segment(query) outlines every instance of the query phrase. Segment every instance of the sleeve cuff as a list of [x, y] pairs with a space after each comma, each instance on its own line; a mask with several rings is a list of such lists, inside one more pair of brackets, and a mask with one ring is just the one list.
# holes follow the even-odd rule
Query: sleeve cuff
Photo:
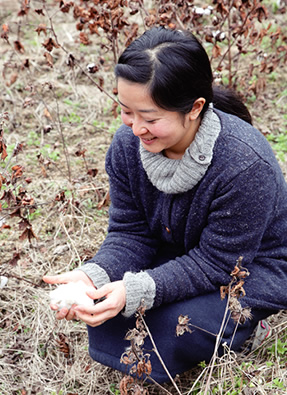
[[105, 270], [95, 263], [88, 263], [75, 270], [82, 270], [92, 281], [95, 287], [98, 288], [108, 283], [110, 283], [110, 279], [108, 275]]
[[146, 272], [142, 272], [136, 273], [126, 272], [123, 278], [126, 290], [126, 305], [122, 315], [126, 317], [129, 317], [135, 313], [137, 309], [141, 304], [142, 301], [148, 310], [153, 307], [154, 300], [156, 293], [156, 286], [154, 281], [150, 275]]

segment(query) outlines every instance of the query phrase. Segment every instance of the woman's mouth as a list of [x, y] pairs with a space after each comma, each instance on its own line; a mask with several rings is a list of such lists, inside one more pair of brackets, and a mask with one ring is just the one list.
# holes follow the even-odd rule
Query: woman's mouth
[[141, 140], [144, 144], [149, 145], [153, 143], [157, 138], [155, 137], [151, 137], [153, 138], [141, 138]]

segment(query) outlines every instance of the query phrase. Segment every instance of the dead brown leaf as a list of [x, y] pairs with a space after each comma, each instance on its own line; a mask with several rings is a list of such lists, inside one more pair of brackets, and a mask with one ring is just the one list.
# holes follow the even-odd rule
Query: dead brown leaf
[[44, 24], [39, 24], [37, 28], [34, 30], [38, 33], [38, 37], [42, 31], [46, 36], [47, 34], [47, 26]]
[[34, 11], [39, 15], [45, 16], [44, 11], [43, 13], [43, 9], [35, 9]]
[[192, 333], [192, 331], [189, 327], [190, 323], [189, 325], [190, 318], [186, 315], [180, 315], [178, 318], [178, 323], [176, 327], [176, 334], [177, 336], [181, 336], [186, 332]]
[[4, 160], [5, 160], [5, 159], [8, 155], [6, 149], [7, 147], [3, 140], [1, 136], [0, 137], [0, 149], [1, 159]]
[[18, 73], [14, 72], [10, 77], [10, 81], [6, 83], [6, 86], [10, 87], [10, 86], [14, 84], [18, 78]]
[[14, 252], [13, 255], [12, 259], [7, 263], [12, 266], [16, 266], [17, 264], [17, 263], [21, 257], [20, 258], [20, 253], [18, 252]]
[[[54, 39], [50, 37], [51, 38], [48, 38], [43, 44], [42, 42], [42, 46], [44, 46], [45, 47], [47, 51], [51, 52], [53, 49], [54, 48], [59, 48], [59, 46]], [[44, 55], [45, 57], [45, 54]]]
[[90, 45], [91, 43], [91, 41], [89, 39], [87, 34], [83, 32], [82, 31], [79, 35], [80, 39], [80, 42], [84, 45]]
[[46, 107], [44, 110], [44, 116], [49, 119], [52, 120], [52, 117], [48, 109]]
[[98, 209], [100, 209], [109, 205], [110, 200], [110, 196], [109, 191], [108, 191], [102, 200], [97, 206]]
[[1, 38], [2, 38], [8, 42], [8, 38], [9, 28], [8, 24], [4, 24], [2, 25], [2, 29]]
[[24, 47], [19, 40], [16, 40], [14, 43], [14, 47], [16, 51], [23, 54], [25, 51]]
[[96, 168], [92, 169], [88, 169], [87, 174], [93, 177], [95, 177], [98, 173], [98, 169]]
[[216, 44], [215, 44], [212, 49], [212, 54], [213, 58], [216, 58], [220, 56], [221, 55], [221, 51], [220, 47]]
[[21, 241], [25, 241], [23, 240], [28, 239], [30, 243], [33, 238], [38, 239], [38, 238], [34, 232], [32, 228], [33, 227], [27, 227], [24, 231], [20, 236], [19, 238]]
[[3, 191], [3, 194], [1, 198], [0, 199], [1, 200], [5, 200], [8, 205], [9, 208], [11, 206], [11, 202], [16, 202], [16, 198], [13, 193], [10, 189]]
[[52, 69], [53, 67], [53, 59], [50, 53], [49, 52], [45, 52], [44, 55], [45, 59], [46, 58], [48, 64]]

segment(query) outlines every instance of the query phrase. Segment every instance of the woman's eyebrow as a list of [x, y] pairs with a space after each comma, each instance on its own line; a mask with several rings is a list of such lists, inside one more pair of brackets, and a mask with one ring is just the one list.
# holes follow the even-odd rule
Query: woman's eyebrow
[[[140, 111], [138, 112], [146, 113], [157, 112], [157, 110], [155, 109], [141, 109], [137, 111]], [[124, 107], [126, 108], [130, 108], [124, 104], [118, 99], [119, 104]]]
[[118, 99], [119, 104], [124, 107], [129, 108], [124, 104]]

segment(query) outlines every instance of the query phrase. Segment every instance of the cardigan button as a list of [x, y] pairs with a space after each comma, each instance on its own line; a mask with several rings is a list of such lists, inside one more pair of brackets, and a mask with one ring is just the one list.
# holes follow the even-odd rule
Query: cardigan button
[[171, 231], [168, 227], [165, 227], [165, 228], [168, 234], [169, 233], [170, 235]]
[[203, 161], [207, 158], [203, 155], [199, 155], [199, 160], [201, 161]]

